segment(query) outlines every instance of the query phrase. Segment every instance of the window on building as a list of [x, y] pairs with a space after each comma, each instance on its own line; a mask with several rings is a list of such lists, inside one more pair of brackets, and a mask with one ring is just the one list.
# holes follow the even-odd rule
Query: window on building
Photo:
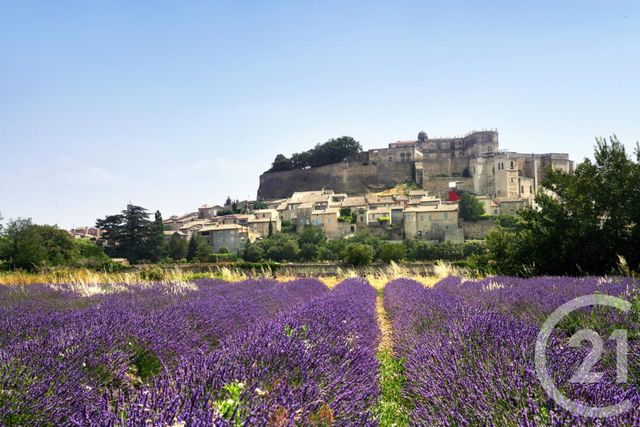
[[524, 186], [521, 186], [521, 193], [524, 193]]
[[389, 161], [392, 161], [393, 160], [392, 156], [389, 156]]
[[510, 169], [512, 169], [513, 171], [514, 167], [514, 163], [512, 160], [510, 163]]

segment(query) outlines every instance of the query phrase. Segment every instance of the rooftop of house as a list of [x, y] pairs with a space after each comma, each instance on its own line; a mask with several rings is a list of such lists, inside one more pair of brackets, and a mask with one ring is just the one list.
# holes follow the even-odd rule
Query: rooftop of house
[[313, 210], [311, 214], [314, 215], [335, 215], [339, 214], [340, 210], [340, 208], [336, 207], [331, 207], [331, 208], [315, 210]]
[[274, 220], [270, 218], [252, 218], [247, 221], [247, 224], [262, 223], [266, 223], [273, 222]]
[[201, 232], [220, 231], [235, 230], [242, 231], [240, 232], [248, 231], [248, 228], [240, 225], [238, 224], [221, 224], [217, 225], [213, 224], [202, 228], [198, 231]]
[[329, 196], [334, 194], [333, 190], [324, 190], [314, 191], [294, 192], [290, 198], [289, 198], [288, 202], [293, 204], [320, 200], [324, 199], [328, 199]]
[[253, 211], [254, 214], [258, 214], [269, 213], [273, 215], [277, 215], [277, 213], [278, 213], [276, 209], [261, 209]]
[[521, 198], [516, 198], [500, 197], [495, 197], [494, 202], [499, 206], [503, 203], [526, 203], [526, 200]]
[[180, 226], [180, 230], [193, 228], [196, 227], [201, 227], [211, 223], [210, 222], [209, 220], [206, 220], [202, 219], [204, 220], [199, 220], [191, 221], [185, 224], [181, 227]]
[[447, 205], [443, 204], [438, 206], [417, 206], [408, 208], [403, 211], [406, 213], [410, 213], [431, 212], [449, 212], [458, 211], [458, 204], [451, 204]]
[[395, 202], [394, 198], [391, 196], [379, 196], [373, 195], [371, 196], [366, 196], [366, 201], [370, 204], [394, 204]]
[[366, 198], [363, 196], [351, 196], [346, 198], [345, 198], [341, 205], [344, 207], [353, 207], [366, 206], [367, 204]]
[[179, 235], [180, 236], [186, 236], [187, 234], [180, 231], [172, 230], [166, 230], [162, 233], [166, 236], [171, 236], [175, 234]]

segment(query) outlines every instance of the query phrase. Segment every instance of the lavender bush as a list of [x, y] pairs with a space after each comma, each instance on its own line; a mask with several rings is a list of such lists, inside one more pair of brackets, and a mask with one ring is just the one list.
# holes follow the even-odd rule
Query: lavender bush
[[[640, 402], [640, 394], [637, 387], [639, 368], [632, 360], [637, 353], [638, 306], [635, 294], [637, 283], [630, 279], [620, 280], [556, 278], [517, 279], [511, 278], [492, 278], [479, 281], [463, 281], [458, 278], [447, 278], [430, 290], [415, 281], [401, 279], [389, 283], [385, 289], [385, 307], [392, 320], [394, 337], [394, 350], [404, 359], [407, 379], [405, 393], [412, 406], [413, 424], [429, 426], [477, 426], [599, 425], [606, 426], [640, 425], [640, 411], [635, 409], [619, 417], [599, 419], [576, 416], [557, 405], [543, 390], [536, 375], [534, 363], [534, 347], [540, 324], [549, 313], [576, 296], [597, 293], [618, 295], [634, 302], [631, 316], [623, 317], [614, 310], [581, 310], [562, 323], [552, 337], [547, 352], [548, 368], [561, 390], [570, 398], [595, 406], [610, 405], [628, 398], [636, 408]], [[614, 362], [605, 356], [593, 369], [606, 372], [601, 383], [584, 385], [570, 384], [568, 380], [586, 356], [588, 348], [571, 349], [566, 345], [569, 337], [579, 328], [589, 327], [602, 332], [622, 326], [630, 330], [630, 384], [616, 384]]]
[[185, 360], [175, 371], [158, 379], [130, 399], [122, 395], [109, 397], [103, 417], [113, 424], [139, 425], [145, 422], [151, 425], [185, 424], [190, 425], [240, 425], [263, 426], [316, 425], [376, 425], [371, 409], [378, 396], [376, 348], [379, 338], [375, 317], [375, 290], [363, 280], [351, 279], [343, 282], [332, 291], [270, 321], [262, 323], [227, 340], [214, 352]]
[[251, 280], [240, 283], [226, 283], [209, 280], [198, 281], [194, 286], [180, 287], [163, 285], [129, 286], [126, 291], [80, 297], [71, 286], [32, 285], [24, 288], [0, 287], [0, 423], [4, 425], [74, 425], [103, 424], [113, 395], [125, 400], [138, 396], [139, 390], [154, 382], [156, 376], [171, 377], [183, 364], [184, 359], [194, 360], [219, 348], [226, 338], [328, 292], [322, 283], [313, 279], [304, 279], [283, 284], [269, 280]]

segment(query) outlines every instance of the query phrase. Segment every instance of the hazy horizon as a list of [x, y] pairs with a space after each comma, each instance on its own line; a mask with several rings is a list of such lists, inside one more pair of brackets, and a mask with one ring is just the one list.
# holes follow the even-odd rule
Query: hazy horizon
[[574, 1], [561, 2], [492, 2], [489, 6], [459, 2], [221, 2], [38, 2], [0, 3], [0, 154], [0, 211], [5, 218], [32, 217], [36, 223], [56, 224], [64, 228], [94, 224], [96, 218], [121, 211], [129, 201], [153, 211], [160, 210], [164, 217], [196, 210], [201, 204], [221, 204], [227, 198], [255, 199], [259, 177], [278, 153], [290, 155], [337, 136], [348, 135], [360, 141], [365, 149], [382, 147], [396, 140], [415, 139], [421, 129], [431, 137], [460, 135], [475, 129], [498, 128], [501, 148], [521, 152], [567, 152], [576, 163], [593, 153], [594, 138], [616, 134], [631, 152], [640, 137], [640, 71], [640, 3], [628, 1]]

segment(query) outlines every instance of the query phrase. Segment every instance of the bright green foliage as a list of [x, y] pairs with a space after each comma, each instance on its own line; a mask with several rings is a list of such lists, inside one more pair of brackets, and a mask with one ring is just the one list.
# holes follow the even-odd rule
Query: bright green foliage
[[473, 195], [467, 192], [463, 193], [458, 202], [460, 219], [461, 218], [466, 221], [471, 221], [475, 222], [482, 218], [485, 212], [483, 204]]
[[44, 266], [72, 265], [79, 257], [80, 252], [73, 239], [69, 233], [54, 226], [33, 224], [30, 219], [18, 219], [9, 222], [0, 236], [0, 259], [5, 261], [4, 266], [13, 269], [21, 269], [32, 271]]
[[403, 360], [394, 357], [392, 353], [386, 349], [378, 353], [380, 382], [381, 392], [380, 399], [376, 408], [379, 418], [379, 425], [382, 427], [398, 427], [409, 426], [411, 419], [411, 410], [409, 402], [403, 395], [403, 389], [406, 382], [406, 378], [404, 374], [404, 365]]
[[323, 229], [319, 227], [307, 226], [302, 231], [298, 236], [298, 245], [310, 244], [317, 245], [321, 245], [325, 243], [327, 239], [326, 235]]
[[274, 172], [295, 169], [302, 169], [308, 167], [316, 167], [341, 162], [363, 151], [360, 143], [353, 138], [348, 136], [342, 136], [342, 137], [331, 139], [322, 144], [317, 144], [313, 149], [303, 152], [293, 154], [290, 159], [282, 154], [278, 154], [274, 160], [271, 169], [267, 172]]
[[542, 184], [545, 191], [536, 195], [537, 209], [528, 209], [521, 212], [522, 221], [513, 230], [496, 232], [486, 239], [490, 253], [486, 264], [487, 269], [504, 274], [537, 275], [581, 275], [585, 274], [602, 275], [616, 272], [620, 256], [625, 258], [631, 271], [640, 268], [640, 253], [638, 246], [640, 235], [640, 154], [636, 149], [635, 160], [628, 155], [623, 144], [614, 136], [608, 140], [597, 139], [594, 156], [595, 162], [587, 159], [576, 168], [575, 174], [568, 174], [558, 170], [549, 170], [548, 175]]
[[379, 217], [378, 220], [379, 223], [382, 224], [386, 224], [390, 223], [391, 219], [390, 217]]
[[406, 241], [407, 249], [407, 258], [418, 261], [433, 261], [437, 260], [452, 261], [458, 261], [474, 255], [483, 255], [486, 251], [485, 243], [481, 241], [470, 241], [463, 243], [454, 243], [450, 242], [438, 243], [431, 243], [419, 240]]
[[261, 262], [264, 258], [265, 252], [259, 244], [251, 243], [247, 243], [244, 249], [243, 258], [245, 261], [252, 262]]
[[193, 234], [188, 244], [187, 251], [187, 260], [191, 262], [207, 262], [209, 256], [212, 252], [212, 248], [207, 242], [206, 240], [196, 234]]
[[244, 382], [235, 381], [224, 386], [225, 397], [214, 402], [214, 407], [217, 413], [225, 420], [232, 422], [232, 425], [237, 427], [242, 426], [242, 421], [243, 415], [239, 408], [242, 404], [241, 396], [245, 388]]
[[344, 253], [344, 261], [349, 264], [355, 266], [364, 266], [368, 265], [372, 262], [373, 258], [374, 252], [373, 248], [369, 245], [360, 243], [349, 243], [346, 247]]
[[187, 257], [188, 242], [177, 234], [173, 234], [167, 244], [166, 252], [168, 257], [176, 261]]
[[406, 255], [406, 250], [404, 244], [383, 243], [380, 247], [378, 253], [378, 258], [382, 261], [388, 263], [392, 261], [396, 262], [400, 261], [404, 259]]

